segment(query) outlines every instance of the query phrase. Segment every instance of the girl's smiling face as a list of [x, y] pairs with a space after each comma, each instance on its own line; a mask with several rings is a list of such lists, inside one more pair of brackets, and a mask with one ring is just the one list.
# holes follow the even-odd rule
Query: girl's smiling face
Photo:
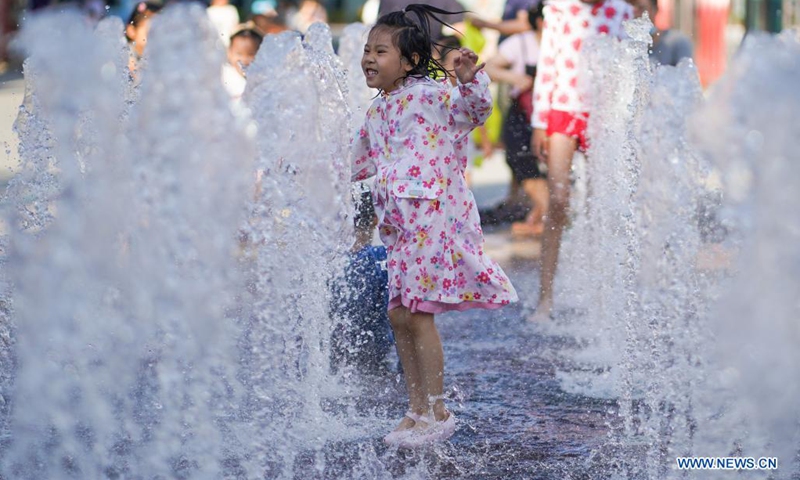
[[392, 30], [387, 28], [375, 28], [370, 33], [364, 49], [361, 65], [366, 78], [367, 85], [372, 88], [376, 88], [388, 93], [401, 85], [404, 78], [413, 68], [410, 62], [402, 56], [400, 50], [394, 45], [392, 37]]

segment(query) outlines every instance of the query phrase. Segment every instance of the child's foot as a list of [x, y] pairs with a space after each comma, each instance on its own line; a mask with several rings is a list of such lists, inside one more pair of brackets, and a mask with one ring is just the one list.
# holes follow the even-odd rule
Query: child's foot
[[421, 423], [421, 416], [410, 411], [407, 411], [397, 427], [391, 432], [384, 437], [384, 443], [391, 445], [396, 444], [405, 436], [411, 433], [418, 424]]
[[395, 431], [409, 430], [415, 427], [419, 420], [420, 416], [409, 411], [405, 415], [401, 420], [398, 425], [394, 430]]
[[548, 322], [552, 320], [552, 315], [553, 305], [552, 300], [540, 300], [533, 314], [528, 317], [527, 321], [531, 323], [541, 323]]
[[512, 236], [521, 237], [536, 237], [541, 236], [544, 231], [544, 223], [532, 223], [527, 220], [523, 222], [513, 222], [511, 228]]
[[445, 411], [442, 419], [435, 419], [433, 415], [420, 417], [420, 420], [414, 428], [398, 442], [398, 446], [406, 448], [414, 448], [433, 443], [445, 441], [453, 435], [456, 429], [456, 420], [452, 412]]

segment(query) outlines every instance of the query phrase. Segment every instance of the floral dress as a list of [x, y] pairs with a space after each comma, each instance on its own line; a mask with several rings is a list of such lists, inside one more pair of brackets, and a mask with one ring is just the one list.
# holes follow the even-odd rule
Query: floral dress
[[488, 75], [480, 71], [472, 83], [453, 86], [427, 78], [407, 78], [403, 86], [376, 99], [367, 112], [365, 122], [354, 140], [353, 181], [375, 176], [373, 194], [380, 237], [387, 248], [389, 279], [389, 309], [403, 305], [411, 310], [432, 313], [473, 308], [497, 308], [517, 300], [516, 292], [502, 269], [483, 252], [484, 241], [475, 200], [465, 182], [462, 139], [488, 118], [492, 108]]

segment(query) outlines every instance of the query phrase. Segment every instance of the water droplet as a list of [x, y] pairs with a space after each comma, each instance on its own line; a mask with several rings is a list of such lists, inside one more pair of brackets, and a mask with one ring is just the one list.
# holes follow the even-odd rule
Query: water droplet
[[760, 131], [756, 130], [752, 130], [748, 132], [745, 138], [745, 142], [747, 146], [753, 154], [758, 154], [762, 149], [764, 142], [764, 136]]
[[107, 62], [102, 66], [101, 73], [102, 76], [106, 81], [114, 79], [117, 73], [117, 69], [113, 62]]

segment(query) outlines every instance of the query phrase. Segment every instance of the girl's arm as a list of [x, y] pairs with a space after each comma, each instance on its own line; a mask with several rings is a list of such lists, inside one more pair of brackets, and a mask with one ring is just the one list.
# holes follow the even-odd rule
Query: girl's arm
[[351, 167], [351, 181], [361, 181], [375, 175], [377, 170], [374, 159], [375, 157], [370, 147], [370, 139], [368, 134], [366, 124], [360, 128], [351, 141], [351, 156], [352, 160]]
[[492, 112], [492, 100], [489, 88], [490, 78], [483, 70], [484, 64], [476, 65], [477, 55], [467, 49], [461, 49], [462, 55], [454, 60], [454, 67], [459, 84], [450, 92], [450, 101], [442, 103], [448, 110], [448, 118], [447, 122], [454, 141], [457, 141], [469, 134], [475, 128], [483, 124]]
[[481, 28], [486, 28], [496, 30], [502, 35], [511, 35], [531, 30], [531, 26], [528, 17], [528, 10], [518, 10], [515, 18], [498, 22], [487, 21], [479, 18], [474, 18], [471, 20], [474, 26]]

